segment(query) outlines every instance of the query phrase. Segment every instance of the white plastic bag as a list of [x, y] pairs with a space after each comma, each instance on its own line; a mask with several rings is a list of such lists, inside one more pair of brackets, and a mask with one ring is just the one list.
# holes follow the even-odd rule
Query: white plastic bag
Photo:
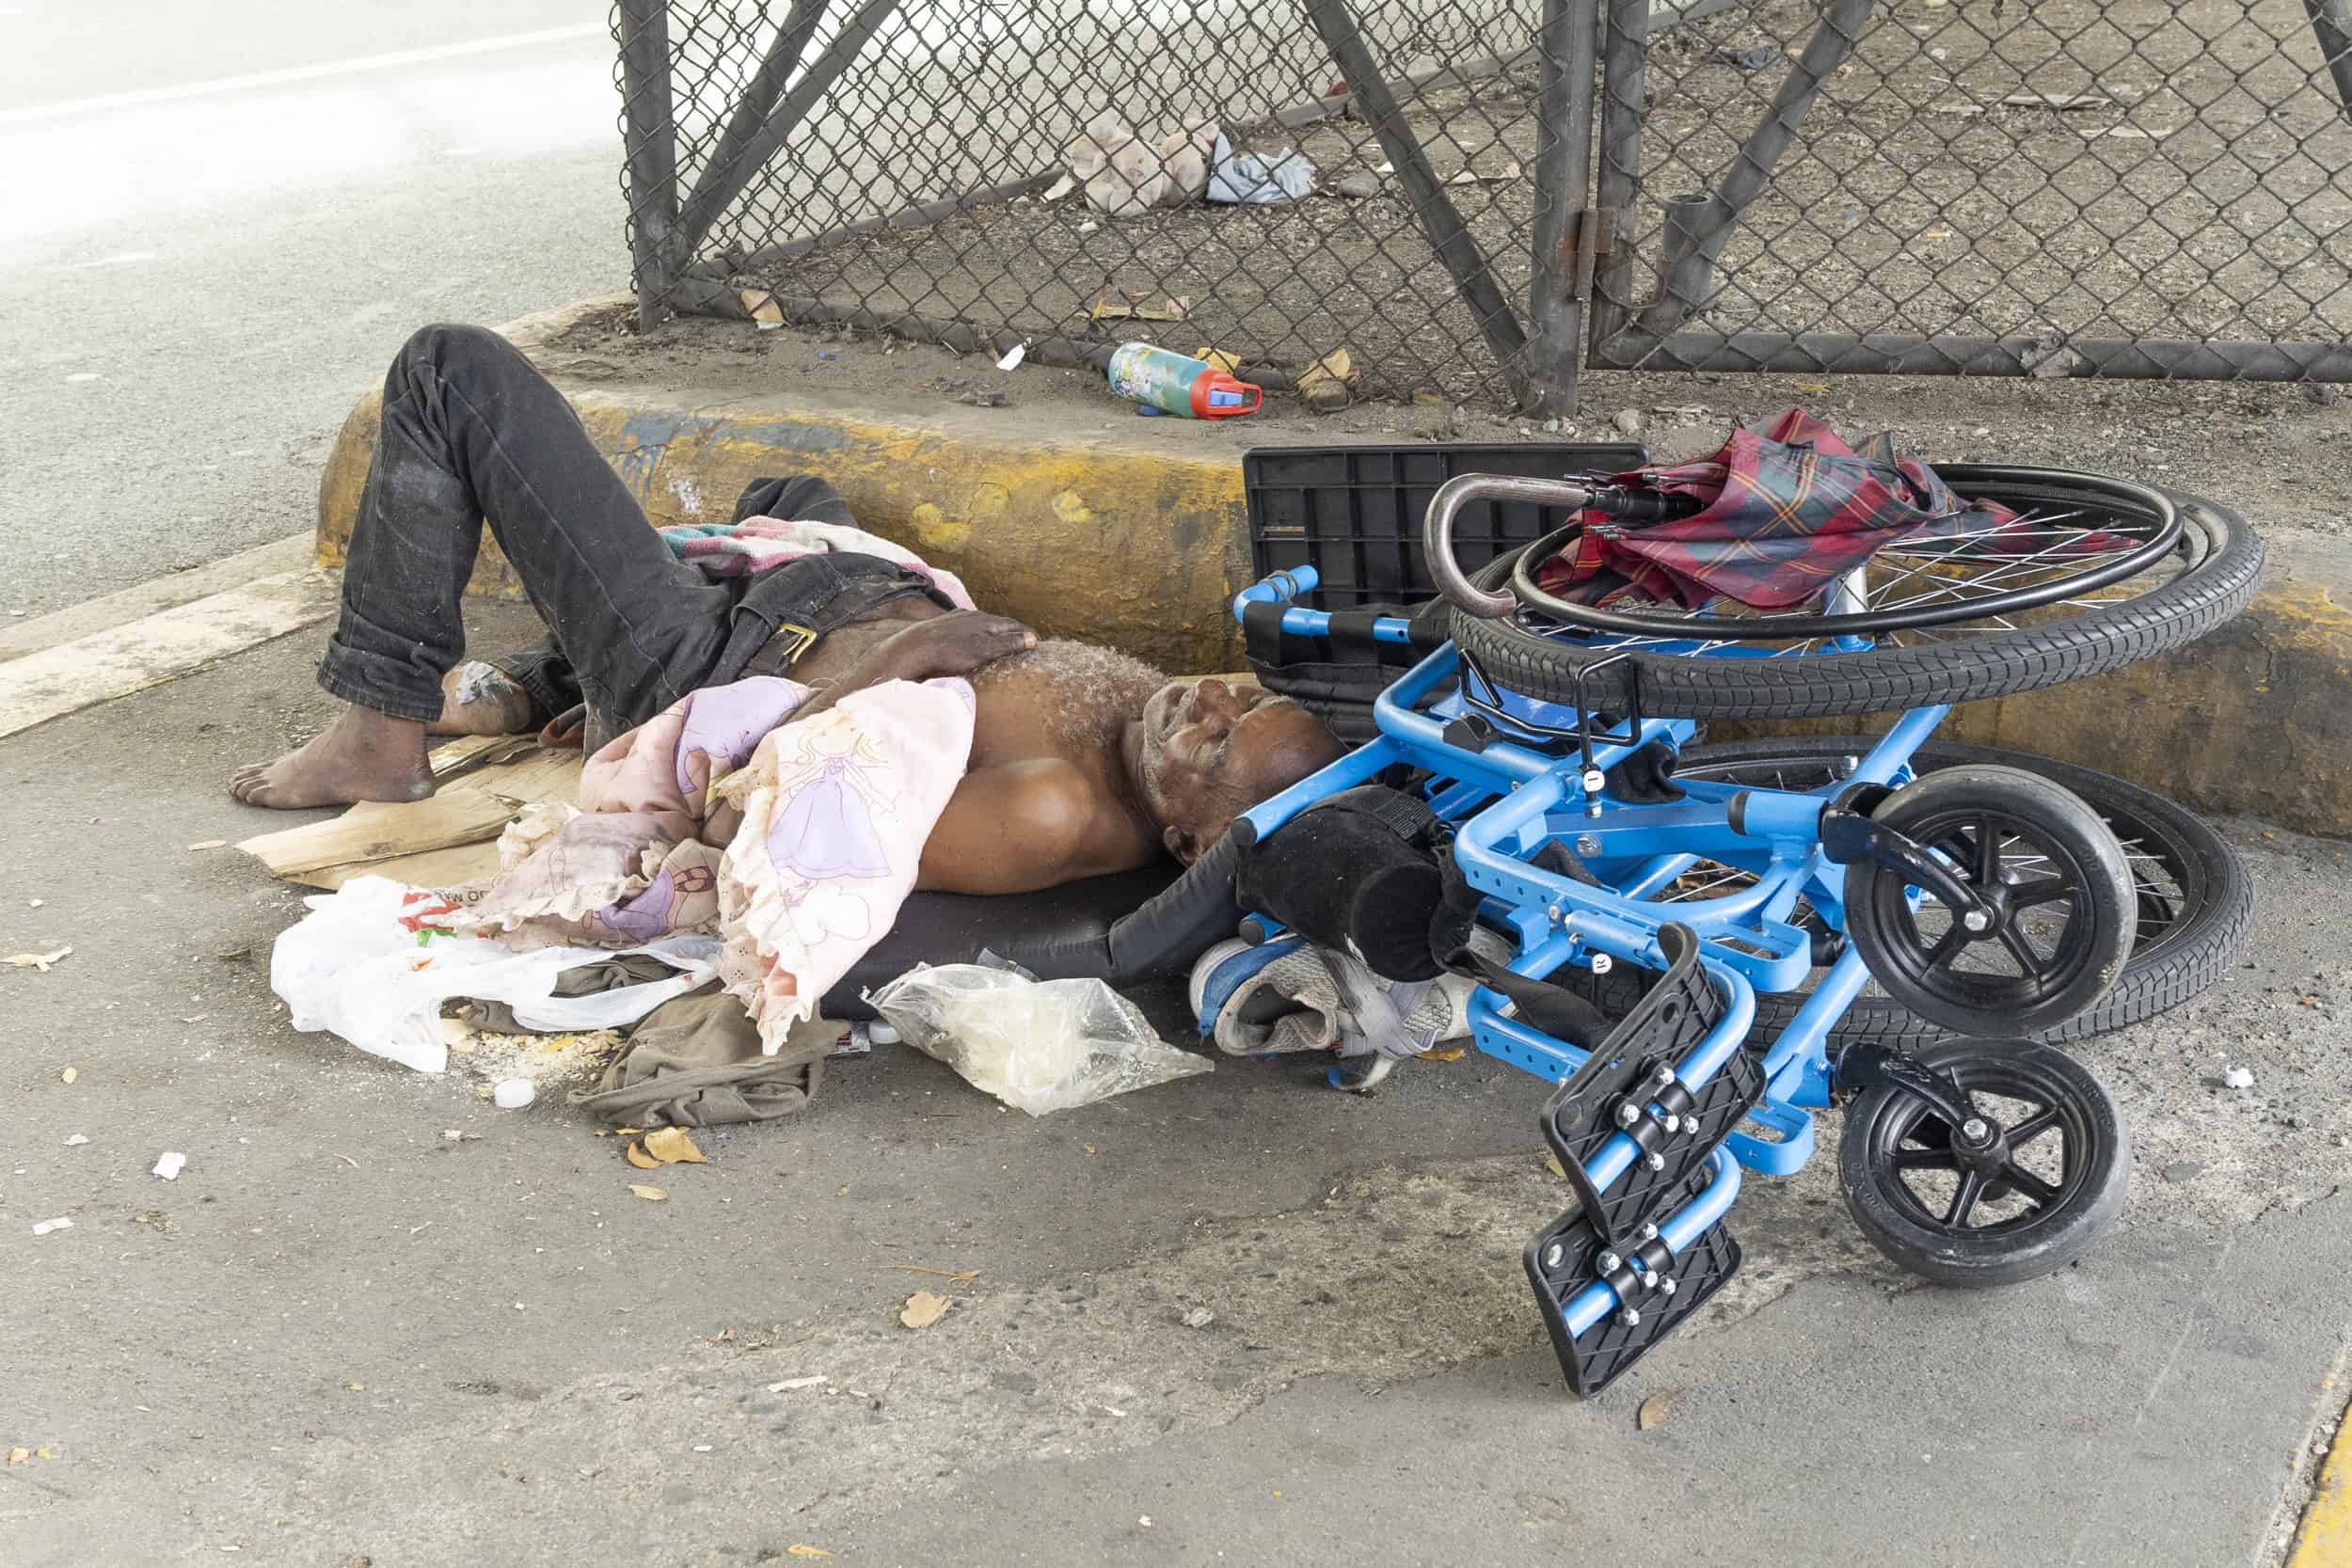
[[271, 989], [287, 1004], [296, 1030], [328, 1030], [363, 1050], [427, 1073], [445, 1069], [448, 1054], [437, 1022], [441, 1004], [453, 996], [508, 1003], [521, 1026], [536, 1031], [581, 1032], [633, 1023], [661, 1003], [704, 983], [715, 973], [720, 942], [715, 937], [679, 937], [622, 952], [653, 954], [681, 971], [674, 977], [575, 998], [552, 996], [556, 977], [564, 970], [622, 956], [609, 949], [562, 946], [519, 954], [485, 939], [420, 933], [437, 899], [384, 878], [359, 877], [328, 895], [305, 899], [311, 912], [278, 939], [271, 958]]
[[1129, 1091], [1212, 1070], [1212, 1062], [1162, 1042], [1139, 1010], [1099, 979], [1039, 980], [985, 954], [980, 964], [918, 965], [866, 998], [889, 1024], [924, 1053], [946, 1063], [973, 1085], [1032, 1116], [1080, 1106]]

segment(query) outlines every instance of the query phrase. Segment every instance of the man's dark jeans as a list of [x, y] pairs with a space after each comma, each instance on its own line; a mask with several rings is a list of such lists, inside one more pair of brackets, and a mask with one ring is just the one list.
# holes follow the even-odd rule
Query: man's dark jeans
[[[828, 597], [857, 578], [866, 599], [926, 591], [929, 583], [868, 556], [813, 558], [797, 589], [778, 573], [715, 583], [673, 556], [632, 495], [597, 451], [566, 401], [511, 343], [485, 328], [443, 325], [420, 329], [396, 356], [385, 382], [381, 434], [349, 545], [340, 621], [317, 674], [334, 696], [396, 717], [431, 722], [442, 710], [441, 678], [466, 653], [460, 601], [486, 521], [563, 656], [516, 661], [515, 670], [545, 708], [567, 707], [571, 681], [607, 731], [631, 728], [699, 687], [737, 678], [775, 629], [817, 594]], [[853, 525], [848, 504], [823, 481], [807, 476], [758, 487], [759, 511], [785, 518]]]

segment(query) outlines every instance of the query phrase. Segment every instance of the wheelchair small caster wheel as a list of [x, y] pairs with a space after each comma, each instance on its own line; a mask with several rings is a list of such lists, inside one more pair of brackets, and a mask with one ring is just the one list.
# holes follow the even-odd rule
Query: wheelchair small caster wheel
[[1935, 1283], [1972, 1288], [2015, 1283], [2053, 1272], [2078, 1259], [2121, 1214], [2129, 1180], [2129, 1135], [2111, 1096], [2089, 1070], [2055, 1047], [2022, 1039], [1958, 1038], [1927, 1046], [1906, 1059], [1909, 1065], [1941, 1079], [1970, 1111], [1955, 1123], [1925, 1095], [1900, 1082], [1878, 1082], [1856, 1096], [1846, 1111], [1838, 1161], [1848, 1209], [1867, 1241], [1899, 1266]]
[[1936, 770], [1899, 789], [1870, 814], [1871, 819], [1937, 854], [1979, 900], [1979, 907], [1959, 914], [1930, 894], [1912, 906], [1903, 871], [1867, 860], [1848, 866], [1845, 883], [1847, 932], [1881, 987], [1905, 1007], [1959, 1035], [2023, 1035], [2057, 1027], [2097, 1002], [2123, 970], [2139, 920], [2131, 868], [2113, 832], [2092, 808], [2062, 786], [2020, 769], [1994, 765], [1969, 765]]

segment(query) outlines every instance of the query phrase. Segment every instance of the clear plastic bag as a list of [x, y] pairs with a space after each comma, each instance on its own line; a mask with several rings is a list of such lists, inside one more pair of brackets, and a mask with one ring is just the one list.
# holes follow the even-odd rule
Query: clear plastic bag
[[1100, 979], [1042, 980], [985, 953], [979, 963], [916, 967], [871, 993], [867, 1000], [906, 1040], [949, 1066], [973, 1085], [1032, 1116], [1080, 1106], [1133, 1090], [1212, 1070], [1211, 1061], [1163, 1042], [1138, 1009]]

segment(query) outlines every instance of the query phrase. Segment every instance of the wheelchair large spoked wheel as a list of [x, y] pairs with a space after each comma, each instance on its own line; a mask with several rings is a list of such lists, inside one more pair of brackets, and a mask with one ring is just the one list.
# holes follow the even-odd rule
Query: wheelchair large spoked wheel
[[2251, 598], [2261, 571], [2262, 545], [2239, 515], [2209, 499], [2116, 479], [2056, 470], [1947, 464], [1937, 469], [1963, 497], [2004, 502], [2021, 514], [2023, 529], [1892, 546], [1791, 613], [1534, 604], [1531, 572], [1566, 540], [1569, 530], [1492, 562], [1472, 578], [1485, 591], [1512, 587], [1523, 607], [1517, 616], [1488, 621], [1454, 608], [1449, 625], [1462, 655], [1497, 687], [1533, 698], [1701, 719], [1880, 712], [2031, 690], [2122, 666], [2194, 641], [2232, 617]]
[[1956, 1126], [1923, 1095], [1894, 1082], [1864, 1089], [1847, 1108], [1838, 1159], [1847, 1205], [1858, 1227], [1874, 1246], [1902, 1268], [1938, 1284], [1975, 1288], [2014, 1283], [2051, 1273], [2080, 1257], [2122, 1212], [2129, 1182], [2129, 1132], [2110, 1095], [2090, 1072], [2057, 1048], [2023, 1039], [1964, 1038], [1936, 1042], [1910, 1059], [1960, 1087], [1970, 1112]]
[[2135, 887], [2121, 845], [2094, 810], [2068, 790], [2035, 774], [1998, 766], [1970, 765], [1932, 772], [1896, 791], [1870, 813], [1872, 819], [1938, 854], [1980, 902], [1963, 917], [1930, 895], [1914, 899], [1903, 872], [1868, 861], [1847, 867], [1845, 929], [1883, 990], [1909, 1009], [1958, 1034], [2015, 1035], [2057, 1026], [2092, 1006], [2110, 989], [2129, 958], [2137, 922]]

